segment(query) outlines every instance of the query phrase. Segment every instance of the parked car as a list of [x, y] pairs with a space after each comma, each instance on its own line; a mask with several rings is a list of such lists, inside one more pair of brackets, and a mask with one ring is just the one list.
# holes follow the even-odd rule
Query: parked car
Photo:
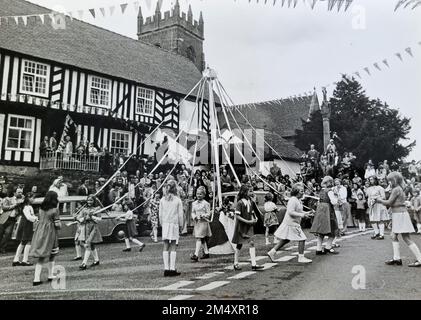
[[[87, 196], [69, 196], [65, 197], [59, 198], [59, 204], [60, 218], [62, 226], [58, 233], [59, 240], [73, 240], [76, 232], [77, 224], [71, 224], [75, 221], [74, 216], [78, 208], [86, 203]], [[121, 236], [119, 236], [119, 231], [124, 230], [125, 226], [125, 222], [118, 219], [124, 212], [119, 212], [107, 210], [101, 214], [102, 220], [98, 223], [99, 229], [104, 239], [116, 241], [122, 241]], [[39, 208], [44, 198], [36, 198], [34, 201], [33, 206], [35, 214], [38, 214]], [[16, 240], [16, 234], [18, 223], [16, 223], [14, 231], [12, 235], [12, 240]], [[138, 221], [136, 217], [136, 225], [138, 225]]]

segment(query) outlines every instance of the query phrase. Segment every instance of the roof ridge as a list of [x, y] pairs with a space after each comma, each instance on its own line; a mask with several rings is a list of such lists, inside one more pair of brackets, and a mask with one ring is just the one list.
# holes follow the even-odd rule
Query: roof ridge
[[[265, 101], [255, 102], [251, 102], [247, 103], [239, 104], [234, 105], [234, 107], [240, 106], [255, 105], [270, 103], [275, 103], [279, 101], [286, 100], [294, 102], [293, 98], [289, 98], [289, 97], [287, 98], [282, 98], [269, 100]], [[313, 94], [305, 94], [307, 95], [302, 95], [301, 98], [307, 98], [309, 98], [313, 96]], [[297, 96], [297, 99], [299, 99], [300, 97]]]

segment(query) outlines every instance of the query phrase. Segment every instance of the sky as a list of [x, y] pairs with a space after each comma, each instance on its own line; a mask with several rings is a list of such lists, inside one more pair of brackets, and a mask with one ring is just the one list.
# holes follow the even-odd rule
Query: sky
[[[335, 82], [344, 74], [360, 73], [362, 79], [357, 78], [370, 98], [378, 98], [399, 110], [402, 115], [411, 118], [412, 130], [410, 136], [411, 141], [418, 139], [418, 145], [407, 160], [421, 160], [421, 6], [412, 11], [410, 7], [394, 10], [397, 0], [355, 0], [346, 12], [342, 9], [327, 11], [327, 0], [320, 0], [312, 11], [309, 0], [299, 0], [295, 8], [282, 7], [280, 0], [273, 6], [273, 1], [241, 0], [180, 0], [181, 11], [187, 11], [188, 5], [192, 6], [194, 17], [197, 21], [202, 10], [205, 24], [205, 39], [204, 48], [207, 64], [217, 71], [219, 78], [236, 104], [273, 100], [306, 93], [315, 88], [321, 98], [321, 87], [327, 86], [328, 95], [332, 94]], [[120, 13], [104, 17], [98, 12], [95, 19], [87, 12], [82, 20], [136, 39], [137, 23], [133, 1], [123, 0], [32, 0], [30, 1], [58, 11], [72, 11], [130, 3], [124, 15]], [[153, 15], [157, 0], [140, 0], [144, 17]], [[176, 0], [163, 0], [163, 10], [168, 10]], [[412, 51], [413, 58], [404, 50], [409, 47]], [[378, 70], [372, 65], [377, 62], [382, 71]], [[401, 53], [403, 61], [397, 58], [396, 53]], [[365, 66], [369, 68], [371, 76], [364, 70]], [[390, 68], [382, 63], [386, 58]]]

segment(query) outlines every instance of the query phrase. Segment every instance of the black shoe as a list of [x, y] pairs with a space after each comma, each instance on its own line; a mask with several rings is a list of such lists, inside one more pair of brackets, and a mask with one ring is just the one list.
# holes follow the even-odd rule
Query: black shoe
[[235, 271], [239, 271], [242, 270], [242, 269], [239, 264], [234, 264], [233, 268], [234, 268]]
[[81, 270], [86, 270], [87, 269], [87, 265], [86, 264], [82, 264], [79, 268]]
[[327, 254], [331, 254], [335, 255], [340, 253], [336, 251], [333, 249], [326, 249], [325, 247], [324, 252]]
[[93, 267], [98, 266], [100, 265], [100, 261], [97, 261], [93, 263], [89, 266]]
[[181, 274], [182, 273], [175, 271], [177, 270], [170, 270], [169, 273], [170, 274], [167, 276], [172, 277], [180, 276]]
[[255, 265], [257, 266], [252, 266], [252, 271], [263, 271], [261, 270], [265, 267], [263, 266]]
[[191, 255], [190, 259], [195, 262], [197, 262], [199, 260], [198, 255], [197, 257], [194, 253], [193, 255]]
[[41, 281], [37, 282], [34, 281], [33, 284], [33, 286], [38, 286], [42, 284], [42, 282]]
[[370, 238], [374, 240], [376, 239], [381, 235], [377, 234], [373, 236]]
[[384, 240], [384, 236], [379, 236], [375, 239], [378, 240]]
[[316, 255], [326, 255], [326, 251], [322, 251], [324, 250], [320, 251], [316, 251]]
[[127, 248], [121, 251], [125, 252], [131, 252], [131, 248]]
[[21, 266], [23, 264], [21, 262], [17, 261], [18, 262], [13, 262], [12, 265], [13, 267], [17, 266]]
[[82, 257], [76, 257], [71, 260], [73, 261], [81, 261], [82, 259]]
[[57, 279], [57, 277], [52, 277], [54, 278], [48, 278], [48, 282], [52, 282], [52, 281]]
[[142, 244], [139, 248], [139, 252], [142, 252], [146, 245], [144, 244]]
[[165, 270], [164, 273], [164, 277], [166, 277], [170, 276], [170, 271], [169, 270]]
[[33, 265], [33, 264], [28, 262], [22, 262], [20, 265], [24, 267], [34, 266]]
[[210, 257], [210, 255], [208, 254], [204, 254], [201, 259], [209, 259]]
[[387, 261], [384, 263], [387, 265], [397, 265], [401, 266], [402, 265], [402, 261], [401, 259], [397, 260], [393, 260], [395, 259]]

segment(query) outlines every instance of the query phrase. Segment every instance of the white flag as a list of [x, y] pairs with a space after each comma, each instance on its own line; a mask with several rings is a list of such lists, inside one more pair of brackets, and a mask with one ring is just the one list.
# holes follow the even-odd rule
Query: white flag
[[102, 14], [103, 17], [105, 17], [105, 8], [100, 8], [100, 10]]
[[19, 24], [19, 17], [15, 16], [14, 19], [17, 25]]
[[41, 14], [40, 16], [39, 14], [39, 18], [40, 18], [43, 25], [45, 22], [45, 18], [43, 14]]
[[337, 9], [338, 7], [338, 12], [339, 12], [341, 8], [345, 1], [346, 0], [338, 0], [338, 4]]
[[368, 67], [364, 68], [365, 71], [371, 76], [371, 74]]
[[109, 6], [110, 16], [112, 16], [114, 12], [116, 7], [114, 6], [110, 6], [110, 8]]
[[315, 6], [317, 2], [317, 0], [312, 0], [311, 8], [314, 9]]
[[394, 11], [395, 11], [403, 4], [408, 0], [399, 0], [395, 7]]
[[26, 27], [27, 23], [28, 17], [26, 16], [22, 16], [23, 22]]
[[73, 21], [73, 12], [69, 12], [67, 13], [70, 18], [71, 21]]
[[282, 0], [282, 2], [281, 6], [283, 7], [284, 5], [286, 0]]
[[413, 50], [409, 47], [404, 50], [407, 52], [412, 58], [413, 56], [412, 51]]
[[136, 13], [138, 12], [140, 5], [139, 1], [135, 1], [134, 4], [134, 9]]

